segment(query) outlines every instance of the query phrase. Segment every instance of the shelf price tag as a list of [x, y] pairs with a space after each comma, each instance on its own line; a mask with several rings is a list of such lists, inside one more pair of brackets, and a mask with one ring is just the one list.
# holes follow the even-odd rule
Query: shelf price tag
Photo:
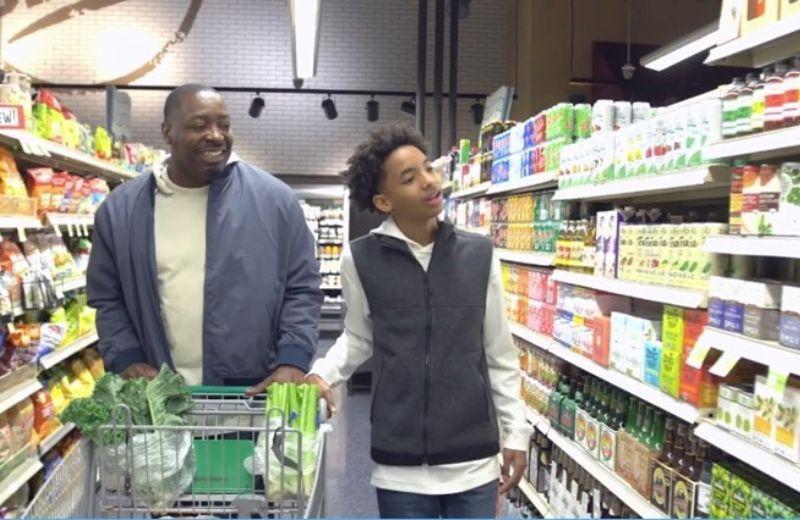
[[696, 343], [689, 355], [686, 363], [691, 367], [697, 369], [701, 369], [704, 361], [711, 348], [710, 344], [706, 340], [705, 342], [701, 336]]
[[730, 352], [725, 352], [710, 369], [710, 373], [723, 378], [728, 375], [740, 359], [740, 356], [737, 355]]
[[27, 237], [25, 227], [21, 226], [17, 228], [18, 237], [20, 242], [25, 242], [27, 241]]
[[777, 392], [777, 393], [782, 394], [785, 389], [788, 377], [788, 373], [785, 373], [780, 370], [770, 366], [768, 376], [768, 386]]
[[55, 224], [52, 225], [55, 234], [57, 237], [61, 237], [63, 236], [59, 225]]

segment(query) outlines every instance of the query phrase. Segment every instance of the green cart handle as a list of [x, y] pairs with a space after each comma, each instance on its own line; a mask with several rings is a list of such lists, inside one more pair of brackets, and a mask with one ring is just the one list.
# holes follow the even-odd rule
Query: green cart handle
[[224, 386], [202, 385], [188, 387], [192, 394], [228, 395], [244, 395], [246, 391], [249, 387], [243, 386]]

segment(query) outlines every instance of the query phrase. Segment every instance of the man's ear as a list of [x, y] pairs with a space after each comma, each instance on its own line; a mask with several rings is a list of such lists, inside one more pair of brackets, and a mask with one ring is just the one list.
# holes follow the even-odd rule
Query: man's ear
[[392, 208], [392, 204], [386, 196], [382, 194], [375, 194], [372, 200], [374, 205], [377, 209], [383, 213], [390, 213]]
[[162, 136], [164, 141], [168, 146], [172, 146], [172, 128], [169, 122], [164, 121], [161, 128], [162, 132]]

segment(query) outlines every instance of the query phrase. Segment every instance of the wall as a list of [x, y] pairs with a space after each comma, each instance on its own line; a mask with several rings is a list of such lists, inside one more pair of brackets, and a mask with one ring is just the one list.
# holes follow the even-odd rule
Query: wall
[[[589, 94], [589, 87], [569, 85], [570, 69], [571, 0], [531, 0], [517, 2], [513, 16], [517, 21], [517, 55], [516, 66], [512, 68], [512, 76], [516, 75], [519, 98], [515, 104], [514, 118], [523, 119], [556, 103], [567, 100], [571, 93]], [[592, 41], [626, 42], [627, 29], [627, 4], [631, 1], [631, 41], [635, 43], [661, 45], [668, 43], [718, 18], [720, 6], [719, 0], [574, 0], [575, 21], [574, 38], [574, 77], [591, 77]]]
[[[64, 0], [36, 1], [5, 1], [7, 14], [2, 19], [2, 60], [40, 79], [60, 83], [101, 83], [121, 78], [143, 85], [170, 85], [198, 81], [214, 85], [288, 87], [292, 84], [289, 18], [287, 0], [94, 0], [81, 12], [68, 9], [74, 2]], [[379, 97], [381, 118], [377, 124], [366, 122], [365, 97], [341, 96], [335, 98], [340, 118], [328, 122], [320, 107], [322, 96], [293, 94], [267, 96], [265, 113], [257, 121], [246, 115], [253, 93], [225, 93], [233, 119], [237, 152], [245, 159], [278, 174], [334, 174], [343, 169], [345, 159], [370, 128], [394, 120], [413, 122], [413, 117], [400, 112], [401, 97]], [[417, 2], [413, 0], [324, 0], [317, 76], [305, 83], [308, 88], [415, 90]], [[459, 91], [489, 93], [509, 80], [508, 48], [512, 45], [509, 33], [512, 0], [472, 0], [470, 17], [461, 22], [459, 54]], [[133, 139], [160, 146], [161, 111], [166, 92], [129, 91], [133, 99]], [[60, 92], [65, 102], [84, 122], [104, 123], [105, 115], [103, 91]], [[474, 100], [459, 101], [458, 136], [473, 137], [479, 133], [468, 110]], [[434, 1], [429, 2], [428, 89], [432, 91]], [[48, 15], [59, 22], [9, 43], [21, 31]], [[184, 40], [174, 38], [183, 21], [192, 19], [192, 8], [200, 6]], [[426, 130], [432, 130], [432, 102], [428, 100]], [[448, 140], [447, 103], [445, 98], [443, 144]], [[152, 59], [166, 46], [163, 59]], [[145, 70], [139, 74], [130, 74], [141, 65]]]

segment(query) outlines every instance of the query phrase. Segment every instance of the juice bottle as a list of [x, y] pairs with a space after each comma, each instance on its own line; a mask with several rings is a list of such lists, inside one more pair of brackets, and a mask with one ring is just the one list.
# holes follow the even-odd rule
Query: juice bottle
[[792, 60], [791, 65], [784, 79], [783, 125], [786, 127], [796, 125], [800, 120], [800, 55], [796, 55]]
[[754, 91], [753, 90], [751, 113], [751, 133], [756, 133], [764, 131], [765, 90], [765, 85], [766, 69], [759, 74]]
[[734, 78], [726, 93], [722, 98], [722, 109], [723, 113], [722, 132], [723, 138], [731, 138], [737, 136], [738, 126], [737, 122], [738, 110], [738, 94], [740, 89], [744, 86], [744, 82], [742, 78]]
[[752, 113], [753, 95], [758, 83], [758, 77], [756, 73], [748, 73], [745, 79], [745, 83], [739, 91], [737, 102], [738, 106], [737, 111], [736, 123], [737, 127], [737, 136], [745, 135], [751, 133], [751, 123]]
[[765, 82], [765, 124], [764, 128], [766, 131], [783, 128], [784, 81], [787, 70], [786, 65], [782, 63], [777, 63], [770, 71]]

